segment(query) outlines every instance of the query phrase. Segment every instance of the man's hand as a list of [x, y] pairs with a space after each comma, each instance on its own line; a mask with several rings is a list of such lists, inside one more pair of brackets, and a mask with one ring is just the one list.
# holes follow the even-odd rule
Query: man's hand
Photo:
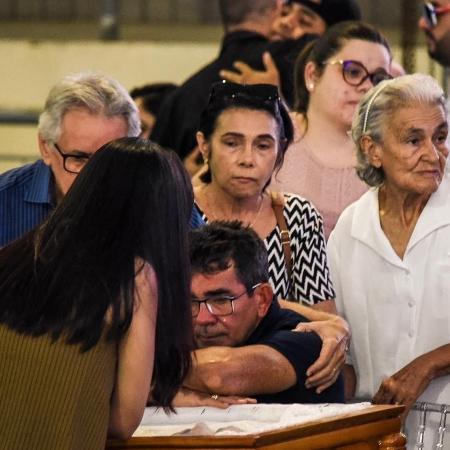
[[322, 348], [318, 359], [307, 369], [306, 388], [316, 387], [316, 392], [321, 393], [335, 382], [339, 375], [341, 369], [345, 362], [345, 354], [348, 349], [349, 341], [351, 336], [350, 329], [347, 322], [343, 318], [333, 315], [327, 320], [300, 323], [293, 331], [302, 332], [308, 332], [313, 331], [317, 333], [322, 340]]
[[256, 403], [256, 400], [251, 398], [235, 396], [213, 395], [194, 390], [188, 388], [182, 387], [175, 396], [173, 403], [174, 407], [192, 406], [190, 407], [199, 406], [210, 406], [225, 409], [234, 404], [252, 404]]
[[233, 65], [237, 72], [226, 70], [221, 70], [219, 73], [221, 77], [231, 82], [243, 84], [271, 84], [280, 87], [280, 79], [277, 67], [269, 52], [264, 52], [262, 59], [265, 69], [261, 71], [255, 70], [245, 63], [240, 61], [233, 62]]

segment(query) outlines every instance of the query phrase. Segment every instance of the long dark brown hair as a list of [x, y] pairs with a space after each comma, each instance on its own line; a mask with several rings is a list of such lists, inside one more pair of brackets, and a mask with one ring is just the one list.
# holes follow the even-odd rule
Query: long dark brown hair
[[[118, 341], [127, 330], [132, 320], [134, 300], [135, 261], [141, 259], [150, 263], [156, 273], [158, 289], [155, 361], [152, 394], [157, 404], [169, 406], [190, 365], [190, 351], [192, 347], [192, 332], [190, 308], [190, 269], [187, 234], [193, 199], [190, 181], [178, 157], [172, 152], [164, 150], [149, 141], [136, 138], [122, 138], [105, 145], [94, 154], [58, 207], [42, 226], [0, 251], [0, 322], [21, 333], [32, 335], [50, 334], [54, 339], [63, 338], [70, 344], [79, 344], [81, 351], [87, 351], [98, 342], [104, 331], [109, 339]], [[111, 310], [111, 321], [106, 324], [104, 315]]]

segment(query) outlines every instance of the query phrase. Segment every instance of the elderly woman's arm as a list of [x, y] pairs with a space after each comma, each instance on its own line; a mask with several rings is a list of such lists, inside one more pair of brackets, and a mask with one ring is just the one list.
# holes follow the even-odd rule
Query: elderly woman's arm
[[150, 389], [153, 370], [155, 344], [155, 333], [157, 313], [157, 283], [155, 274], [151, 266], [145, 264], [135, 277], [135, 306], [132, 320], [129, 330], [120, 343], [116, 381], [111, 403], [109, 430], [111, 436], [123, 439], [130, 437], [141, 421]]
[[290, 309], [306, 317], [310, 322], [301, 322], [294, 331], [303, 332], [315, 331], [322, 340], [322, 349], [319, 358], [308, 369], [306, 383], [307, 387], [316, 387], [316, 392], [320, 393], [335, 382], [345, 361], [345, 355], [348, 348], [351, 333], [348, 323], [341, 317], [337, 315], [334, 300], [326, 301], [332, 303], [331, 313], [326, 312], [297, 303], [281, 300], [279, 302], [282, 308]]
[[383, 381], [378, 391], [373, 399], [373, 403], [384, 403], [403, 404], [406, 408], [404, 418], [417, 399], [424, 391], [432, 380], [445, 375], [450, 374], [450, 344], [446, 344], [434, 350], [424, 354], [415, 359], [399, 371]]

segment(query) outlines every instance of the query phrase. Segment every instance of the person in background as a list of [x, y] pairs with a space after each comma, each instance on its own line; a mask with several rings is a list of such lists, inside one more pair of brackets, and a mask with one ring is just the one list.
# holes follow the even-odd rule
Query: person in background
[[[314, 37], [322, 35], [332, 25], [345, 21], [361, 19], [361, 12], [358, 4], [353, 0], [324, 0], [320, 1], [302, 0], [289, 0], [283, 6], [281, 14], [275, 20], [272, 26], [272, 40], [279, 40], [283, 42], [272, 44], [275, 48], [263, 55], [264, 70], [256, 70], [244, 61], [234, 61], [233, 70], [221, 70], [220, 75], [225, 79], [232, 82], [247, 84], [273, 84], [280, 87], [288, 85], [292, 86], [292, 90], [281, 89], [281, 94], [291, 109], [294, 105], [294, 93], [295, 89], [294, 72], [294, 62], [306, 43]], [[281, 52], [285, 54], [284, 61], [288, 63], [280, 68], [280, 64], [276, 64], [272, 56], [277, 54], [277, 45]], [[308, 40], [306, 35], [310, 35]]]
[[323, 36], [314, 43], [309, 44], [299, 56], [296, 68], [296, 80], [297, 98], [293, 118], [296, 130], [296, 136], [286, 156], [284, 164], [274, 178], [271, 187], [296, 194], [309, 200], [317, 207], [323, 218], [326, 239], [334, 227], [341, 212], [351, 203], [356, 200], [366, 191], [367, 187], [357, 176], [354, 170], [356, 159], [353, 142], [348, 134], [356, 107], [365, 92], [381, 81], [390, 78], [391, 53], [388, 43], [378, 30], [363, 22], [343, 22], [329, 28]]
[[156, 118], [162, 103], [167, 96], [176, 89], [176, 85], [172, 83], [154, 83], [148, 84], [134, 88], [130, 91], [130, 95], [135, 102], [138, 108], [141, 122], [141, 137], [144, 138], [149, 139], [151, 133], [155, 124]]
[[355, 0], [324, 0], [320, 1], [310, 0], [288, 0], [283, 7], [281, 15], [273, 24], [273, 32], [275, 37], [280, 39], [296, 39], [306, 34], [322, 35], [328, 27], [340, 22], [344, 21], [361, 19], [361, 12], [359, 6]]
[[[348, 392], [360, 398], [373, 397], [374, 402], [406, 405], [408, 449], [413, 449], [419, 428], [420, 411], [410, 411], [415, 402], [430, 402], [444, 406], [450, 404], [450, 353], [449, 334], [450, 312], [448, 307], [450, 296], [450, 174], [444, 170], [449, 151], [446, 142], [448, 132], [447, 111], [442, 89], [429, 75], [413, 74], [382, 82], [367, 93], [357, 108], [351, 132], [357, 149], [358, 160], [357, 173], [372, 188], [343, 212], [328, 242], [328, 253], [338, 311], [349, 321], [353, 334], [350, 365], [348, 373]], [[435, 448], [440, 414], [429, 414], [426, 422], [425, 443], [420, 448]], [[447, 429], [444, 440], [450, 438]]]
[[429, 56], [445, 67], [450, 67], [450, 0], [436, 0], [431, 2], [423, 2], [423, 14], [418, 23], [419, 28], [422, 29], [425, 35]]
[[[319, 356], [322, 340], [315, 334], [293, 331], [297, 325], [306, 321], [306, 317], [286, 309], [281, 309], [273, 295], [273, 291], [268, 281], [268, 266], [267, 251], [263, 243], [253, 230], [244, 227], [238, 222], [213, 222], [191, 233], [190, 248], [192, 270], [191, 291], [191, 303], [196, 349], [193, 353], [191, 370], [175, 400], [176, 406], [193, 406], [204, 404], [219, 407], [226, 407], [230, 404], [251, 402], [249, 396], [262, 403], [307, 403], [344, 402], [342, 377], [338, 377], [340, 365], [333, 367], [327, 380], [323, 381], [319, 393], [308, 384], [307, 370]], [[317, 312], [322, 320], [327, 320], [329, 315]]]
[[[249, 84], [253, 83], [262, 84], [270, 83], [278, 85], [281, 93], [288, 106], [292, 108], [294, 101], [294, 63], [297, 55], [307, 43], [311, 41], [319, 30], [314, 24], [318, 13], [323, 14], [328, 25], [345, 20], [355, 20], [361, 17], [360, 10], [354, 0], [325, 0], [323, 6], [315, 7], [314, 11], [308, 8], [310, 2], [270, 0], [220, 0], [219, 4], [223, 23], [226, 32], [219, 57], [186, 81], [165, 103], [155, 125], [151, 138], [162, 145], [172, 148], [183, 158], [189, 172], [193, 177], [201, 168], [201, 160], [196, 145], [195, 136], [201, 112], [206, 106], [210, 89], [213, 83], [225, 78], [231, 81]], [[234, 70], [257, 75], [258, 81], [253, 81], [251, 76], [239, 74]], [[301, 6], [302, 10], [309, 10], [304, 15], [298, 16], [299, 3], [308, 3]], [[292, 29], [292, 23], [297, 24]], [[306, 27], [305, 22], [311, 25]]]
[[[281, 14], [276, 17], [273, 23], [270, 37], [273, 42], [269, 43], [267, 50], [263, 55], [264, 71], [257, 70], [259, 61], [235, 61], [233, 65], [234, 72], [225, 69], [220, 72], [221, 77], [230, 81], [246, 84], [275, 84], [279, 86], [281, 95], [289, 108], [293, 107], [295, 100], [294, 64], [297, 56], [308, 42], [323, 34], [329, 26], [345, 21], [361, 19], [361, 11], [355, 0], [323, 0], [319, 1], [301, 0], [287, 0], [281, 10]], [[251, 80], [251, 73], [262, 77], [258, 80]], [[234, 79], [233, 75], [238, 77], [242, 74], [242, 79]], [[271, 77], [275, 77], [275, 81], [271, 81]]]
[[[39, 119], [38, 132], [38, 141], [41, 159], [33, 163], [6, 172], [0, 175], [0, 247], [18, 238], [45, 220], [64, 196], [91, 156], [103, 145], [112, 140], [127, 136], [139, 136], [141, 129], [137, 107], [123, 86], [113, 79], [104, 74], [85, 72], [67, 76], [55, 85], [50, 91]], [[191, 220], [191, 226], [198, 226], [202, 223], [199, 217], [194, 215]]]
[[299, 302], [332, 312], [334, 311], [334, 294], [326, 258], [326, 249], [321, 216], [309, 202], [295, 195], [272, 193], [266, 189], [274, 172], [282, 166], [285, 152], [293, 137], [293, 126], [287, 110], [279, 97], [277, 87], [270, 85], [245, 85], [223, 82], [213, 85], [209, 103], [202, 116], [197, 137], [199, 148], [207, 165], [207, 171], [201, 175], [201, 183], [194, 187], [195, 206], [205, 222], [220, 220], [238, 220], [253, 228], [266, 245], [269, 259], [269, 279], [277, 298]]
[[220, 52], [217, 58], [194, 74], [166, 99], [158, 115], [154, 130], [151, 135], [151, 139], [163, 146], [173, 149], [183, 159], [195, 149], [196, 145], [195, 135], [201, 113], [207, 104], [210, 90], [213, 83], [220, 80], [219, 71], [224, 68], [231, 67], [232, 62], [239, 58], [247, 62], [253, 54], [260, 59], [262, 54], [266, 47], [274, 20], [279, 16], [283, 0], [220, 0], [219, 5], [221, 17], [225, 33], [223, 39]]
[[262, 55], [267, 51], [273, 55], [274, 63], [282, 75], [280, 83], [284, 98], [293, 99], [293, 88], [292, 75], [294, 60], [291, 56], [294, 48], [296, 54], [312, 37], [304, 36], [295, 41], [284, 42], [280, 41], [272, 42], [274, 21], [280, 16], [283, 0], [219, 0], [219, 7], [225, 33], [220, 52], [217, 58], [194, 74], [166, 99], [158, 115], [151, 139], [163, 146], [175, 150], [184, 161], [189, 172], [194, 175], [201, 166], [195, 135], [197, 130], [201, 113], [207, 104], [212, 84], [221, 80], [220, 71], [224, 69], [232, 70], [234, 61], [240, 60], [259, 70], [263, 69]]
[[135, 138], [121, 138], [105, 145], [93, 155], [55, 210], [42, 225], [0, 250], [0, 407], [0, 425], [1, 447], [10, 450], [104, 450], [107, 435], [124, 439], [129, 437], [140, 423], [150, 390], [160, 405], [170, 409], [174, 396], [189, 369], [192, 346], [192, 330], [189, 297], [189, 267], [187, 231], [193, 200], [190, 181], [178, 157], [148, 141]]

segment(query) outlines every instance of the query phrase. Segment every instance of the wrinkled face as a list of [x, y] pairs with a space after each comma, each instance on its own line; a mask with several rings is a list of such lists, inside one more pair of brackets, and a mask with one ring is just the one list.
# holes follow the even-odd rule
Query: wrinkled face
[[[320, 77], [313, 73], [308, 75], [308, 67], [314, 63], [309, 63], [305, 71], [306, 87], [310, 86], [310, 107], [316, 108], [319, 114], [325, 115], [327, 118], [345, 131], [350, 128], [355, 110], [362, 96], [373, 86], [371, 81], [367, 78], [360, 86], [353, 86], [347, 83], [343, 77], [341, 64], [326, 64]], [[355, 39], [346, 41], [341, 50], [324, 62], [343, 61], [352, 60], [361, 63], [370, 74], [381, 69], [389, 73], [390, 67], [390, 56], [388, 50], [381, 44]]]
[[149, 139], [154, 126], [156, 121], [156, 117], [152, 113], [148, 111], [144, 108], [142, 97], [138, 97], [134, 100], [138, 108], [141, 122], [141, 132], [140, 137], [147, 139]]
[[191, 296], [195, 301], [207, 297], [222, 295], [231, 296], [238, 296], [244, 292], [246, 293], [234, 301], [234, 313], [226, 316], [216, 316], [210, 313], [204, 303], [201, 304], [197, 317], [193, 319], [194, 325], [194, 336], [197, 348], [203, 348], [213, 346], [237, 346], [245, 342], [259, 323], [262, 312], [258, 305], [258, 294], [256, 289], [250, 297], [246, 292], [246, 287], [239, 281], [233, 265], [224, 271], [213, 274], [194, 274], [191, 283]]
[[[91, 155], [102, 146], [112, 140], [127, 136], [127, 125], [126, 120], [122, 117], [107, 117], [101, 114], [91, 114], [87, 109], [81, 108], [77, 108], [68, 111], [63, 117], [61, 124], [61, 133], [57, 143], [59, 147], [64, 154], [71, 154], [83, 156], [87, 156]], [[54, 175], [56, 196], [58, 202], [65, 195], [75, 179], [77, 175], [66, 171], [63, 165], [63, 158], [51, 143], [44, 140], [39, 135], [39, 144], [42, 157], [44, 161], [51, 169]]]
[[241, 108], [230, 108], [221, 113], [217, 120], [216, 127], [209, 140], [201, 150], [204, 155], [209, 158], [209, 164], [213, 183], [233, 197], [240, 198], [246, 198], [260, 194], [273, 173], [278, 151], [278, 128], [276, 120], [267, 112]]
[[412, 106], [399, 109], [393, 116], [388, 119], [382, 144], [377, 144], [372, 164], [383, 169], [385, 176], [385, 185], [392, 187], [399, 191], [421, 195], [431, 195], [438, 188], [443, 176], [446, 160], [449, 152], [446, 143], [448, 128], [446, 117], [442, 106], [438, 105], [417, 104]]
[[306, 34], [314, 34], [321, 35], [325, 32], [327, 25], [325, 21], [319, 15], [309, 8], [303, 5], [296, 3], [290, 3], [283, 6], [281, 14], [273, 23], [273, 39], [297, 39]]
[[[437, 25], [433, 27], [429, 25], [423, 17], [420, 18], [418, 24], [425, 34], [429, 55], [444, 66], [450, 66], [450, 10], [437, 15]], [[442, 7], [450, 5], [450, 0], [436, 0], [431, 2], [436, 8]]]

